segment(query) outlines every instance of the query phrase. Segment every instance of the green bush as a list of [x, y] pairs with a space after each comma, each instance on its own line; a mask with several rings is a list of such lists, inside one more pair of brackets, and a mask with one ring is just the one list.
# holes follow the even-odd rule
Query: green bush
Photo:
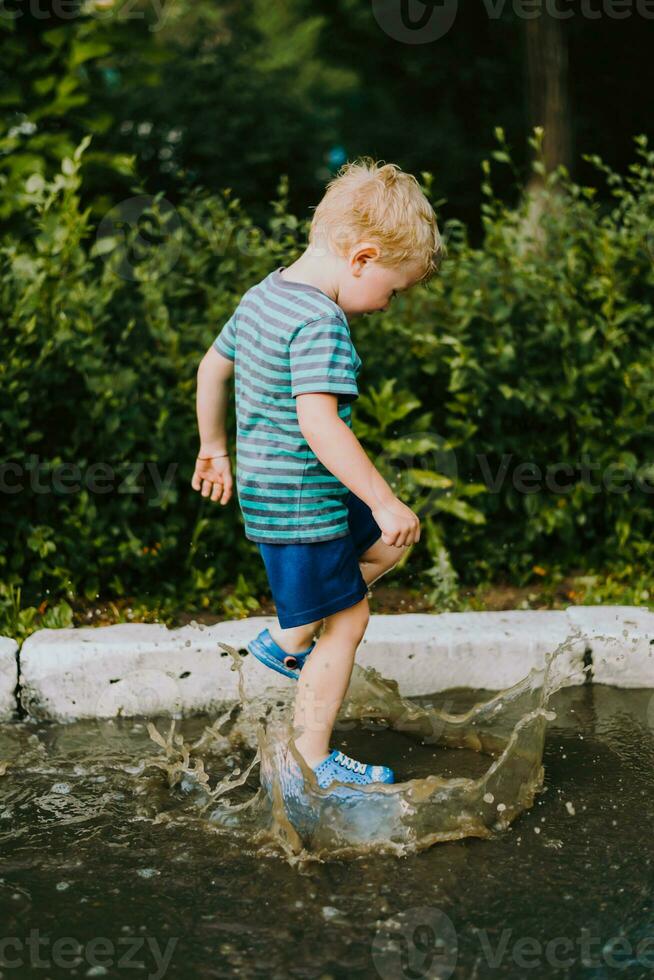
[[[576, 186], [563, 168], [546, 177], [541, 196], [520, 194], [513, 208], [494, 196], [488, 162], [484, 166], [484, 242], [473, 249], [464, 226], [452, 219], [442, 226], [448, 252], [439, 274], [428, 286], [398, 296], [388, 314], [356, 320], [351, 332], [364, 364], [354, 429], [408, 502], [424, 515], [425, 536], [401, 574], [420, 577], [440, 601], [452, 594], [458, 578], [472, 584], [503, 574], [518, 582], [529, 579], [533, 567], [598, 569], [625, 560], [651, 569], [654, 375], [653, 257], [654, 156], [643, 136], [636, 139], [637, 160], [624, 178], [590, 157], [605, 177], [612, 204], [600, 206], [596, 188]], [[6, 588], [20, 587], [28, 605], [50, 597], [148, 595], [215, 608], [237, 580], [237, 608], [252, 608], [251, 593], [267, 591], [265, 576], [256, 548], [244, 538], [236, 496], [225, 509], [201, 498], [190, 486], [197, 441], [194, 388], [197, 364], [246, 289], [277, 266], [290, 264], [306, 240], [307, 222], [288, 213], [286, 181], [281, 180], [268, 227], [257, 229], [232, 194], [191, 193], [174, 212], [160, 197], [119, 204], [97, 230], [80, 204], [80, 165], [87, 137], [51, 183], [37, 173], [26, 180], [20, 201], [25, 232], [19, 239], [6, 236], [0, 246], [0, 302], [5, 324], [0, 335], [0, 422], [3, 474], [0, 573]], [[650, 479], [649, 491], [595, 492], [578, 476], [584, 454], [601, 480], [611, 464], [622, 464]], [[533, 462], [544, 471], [558, 462], [574, 469], [569, 492], [524, 492], [514, 485], [515, 467]], [[510, 455], [508, 474], [495, 489], [490, 480]], [[500, 130], [497, 163], [511, 162]], [[228, 421], [234, 448], [234, 411]]]
[[[644, 136], [636, 139], [637, 159], [626, 178], [613, 172], [594, 156], [587, 159], [606, 175], [612, 204], [599, 206], [596, 188], [575, 185], [563, 167], [547, 176], [541, 199], [542, 216], [535, 222], [529, 212], [539, 198], [522, 194], [515, 209], [494, 198], [488, 162], [484, 162], [484, 241], [478, 249], [470, 246], [465, 228], [454, 220], [445, 225], [448, 258], [429, 289], [399, 296], [396, 307], [374, 325], [366, 320], [357, 340], [366, 355], [369, 374], [395, 374], [433, 418], [433, 431], [451, 445], [462, 485], [484, 483], [487, 491], [475, 501], [486, 522], [448, 521], [446, 539], [455, 565], [470, 583], [504, 573], [519, 581], [529, 578], [533, 565], [601, 567], [628, 559], [652, 568], [654, 555], [651, 543], [654, 508], [654, 225], [654, 157]], [[517, 468], [530, 464], [540, 467], [542, 490], [530, 493], [513, 483]], [[566, 493], [547, 488], [545, 477], [558, 464], [572, 467], [573, 478], [559, 472], [557, 482], [571, 484]], [[626, 467], [632, 490], [616, 492], [617, 477], [609, 490], [611, 467]], [[500, 129], [497, 161], [510, 164]], [[534, 170], [541, 173], [539, 134], [536, 130]], [[506, 477], [493, 487], [493, 477], [501, 472], [503, 459], [509, 463]], [[584, 478], [580, 466], [585, 456], [595, 471]]]

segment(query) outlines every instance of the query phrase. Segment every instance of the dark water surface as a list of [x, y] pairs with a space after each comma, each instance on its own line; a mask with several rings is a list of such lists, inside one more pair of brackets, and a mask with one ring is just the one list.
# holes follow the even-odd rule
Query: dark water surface
[[[439, 843], [407, 856], [374, 852], [330, 860], [329, 850], [302, 858], [273, 835], [243, 833], [260, 804], [259, 769], [251, 743], [228, 735], [234, 712], [218, 718], [153, 719], [167, 749], [152, 739], [147, 719], [97, 720], [65, 724], [25, 722], [0, 725], [0, 759], [7, 767], [0, 779], [1, 916], [0, 977], [126, 976], [131, 977], [401, 978], [654, 977], [653, 853], [654, 807], [654, 735], [653, 690], [618, 690], [589, 684], [555, 691], [547, 705], [558, 716], [547, 725], [542, 758], [544, 780], [531, 805], [488, 839], [473, 836]], [[359, 758], [381, 760], [395, 768], [399, 778], [440, 777], [480, 779], [490, 763], [479, 751], [428, 744], [404, 733], [357, 722], [335, 732], [335, 744]], [[416, 705], [462, 713], [491, 695], [465, 689], [413, 700]]]

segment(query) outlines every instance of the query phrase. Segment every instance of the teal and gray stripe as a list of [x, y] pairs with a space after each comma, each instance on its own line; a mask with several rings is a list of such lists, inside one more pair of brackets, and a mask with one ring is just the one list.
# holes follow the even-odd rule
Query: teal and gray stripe
[[237, 432], [237, 493], [248, 540], [272, 543], [305, 543], [335, 539], [348, 533], [347, 510], [344, 500], [349, 490], [318, 460], [301, 433], [297, 420], [295, 395], [312, 392], [330, 392], [338, 395], [338, 415], [351, 429], [351, 403], [358, 395], [357, 377], [362, 364], [351, 340], [348, 322], [342, 309], [317, 287], [284, 280], [278, 268], [248, 291], [213, 343], [221, 354], [234, 361]]

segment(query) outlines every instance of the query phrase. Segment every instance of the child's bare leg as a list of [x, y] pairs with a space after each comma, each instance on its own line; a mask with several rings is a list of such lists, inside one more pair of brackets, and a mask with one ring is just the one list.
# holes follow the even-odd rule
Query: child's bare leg
[[359, 565], [364, 579], [368, 585], [372, 585], [387, 572], [396, 565], [404, 553], [404, 549], [384, 543], [380, 537], [375, 543], [362, 554], [359, 560]]
[[313, 651], [303, 667], [299, 677], [293, 726], [302, 730], [296, 741], [297, 747], [309, 766], [313, 767], [326, 758], [330, 751], [330, 740], [335, 720], [348, 688], [357, 648], [363, 638], [369, 619], [369, 600], [365, 597], [355, 605], [326, 617], [324, 629]]
[[[403, 554], [403, 550], [393, 546], [385, 544], [380, 538], [360, 557], [359, 564], [365, 583], [370, 585], [377, 581], [397, 563]], [[272, 638], [284, 651], [290, 654], [305, 651], [319, 631], [322, 620], [299, 626], [283, 630], [278, 621], [269, 631]]]
[[269, 631], [272, 638], [286, 653], [292, 654], [305, 651], [312, 642], [322, 623], [322, 619], [318, 621], [296, 627], [284, 629], [280, 626], [278, 620], [275, 626], [270, 627]]

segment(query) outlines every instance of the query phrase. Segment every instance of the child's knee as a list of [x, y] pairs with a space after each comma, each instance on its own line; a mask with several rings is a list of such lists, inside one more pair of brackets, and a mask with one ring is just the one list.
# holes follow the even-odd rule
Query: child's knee
[[348, 639], [353, 640], [358, 644], [364, 636], [370, 617], [369, 603], [367, 596], [355, 605], [339, 611], [325, 618], [325, 632], [341, 634]]
[[404, 549], [385, 544], [380, 537], [361, 557], [359, 561], [372, 565], [378, 574], [383, 574], [395, 566], [400, 560], [404, 553]]
[[404, 553], [404, 549], [395, 549], [395, 553], [389, 555], [386, 560], [385, 569], [387, 571], [395, 567], [398, 563], [402, 557]]

